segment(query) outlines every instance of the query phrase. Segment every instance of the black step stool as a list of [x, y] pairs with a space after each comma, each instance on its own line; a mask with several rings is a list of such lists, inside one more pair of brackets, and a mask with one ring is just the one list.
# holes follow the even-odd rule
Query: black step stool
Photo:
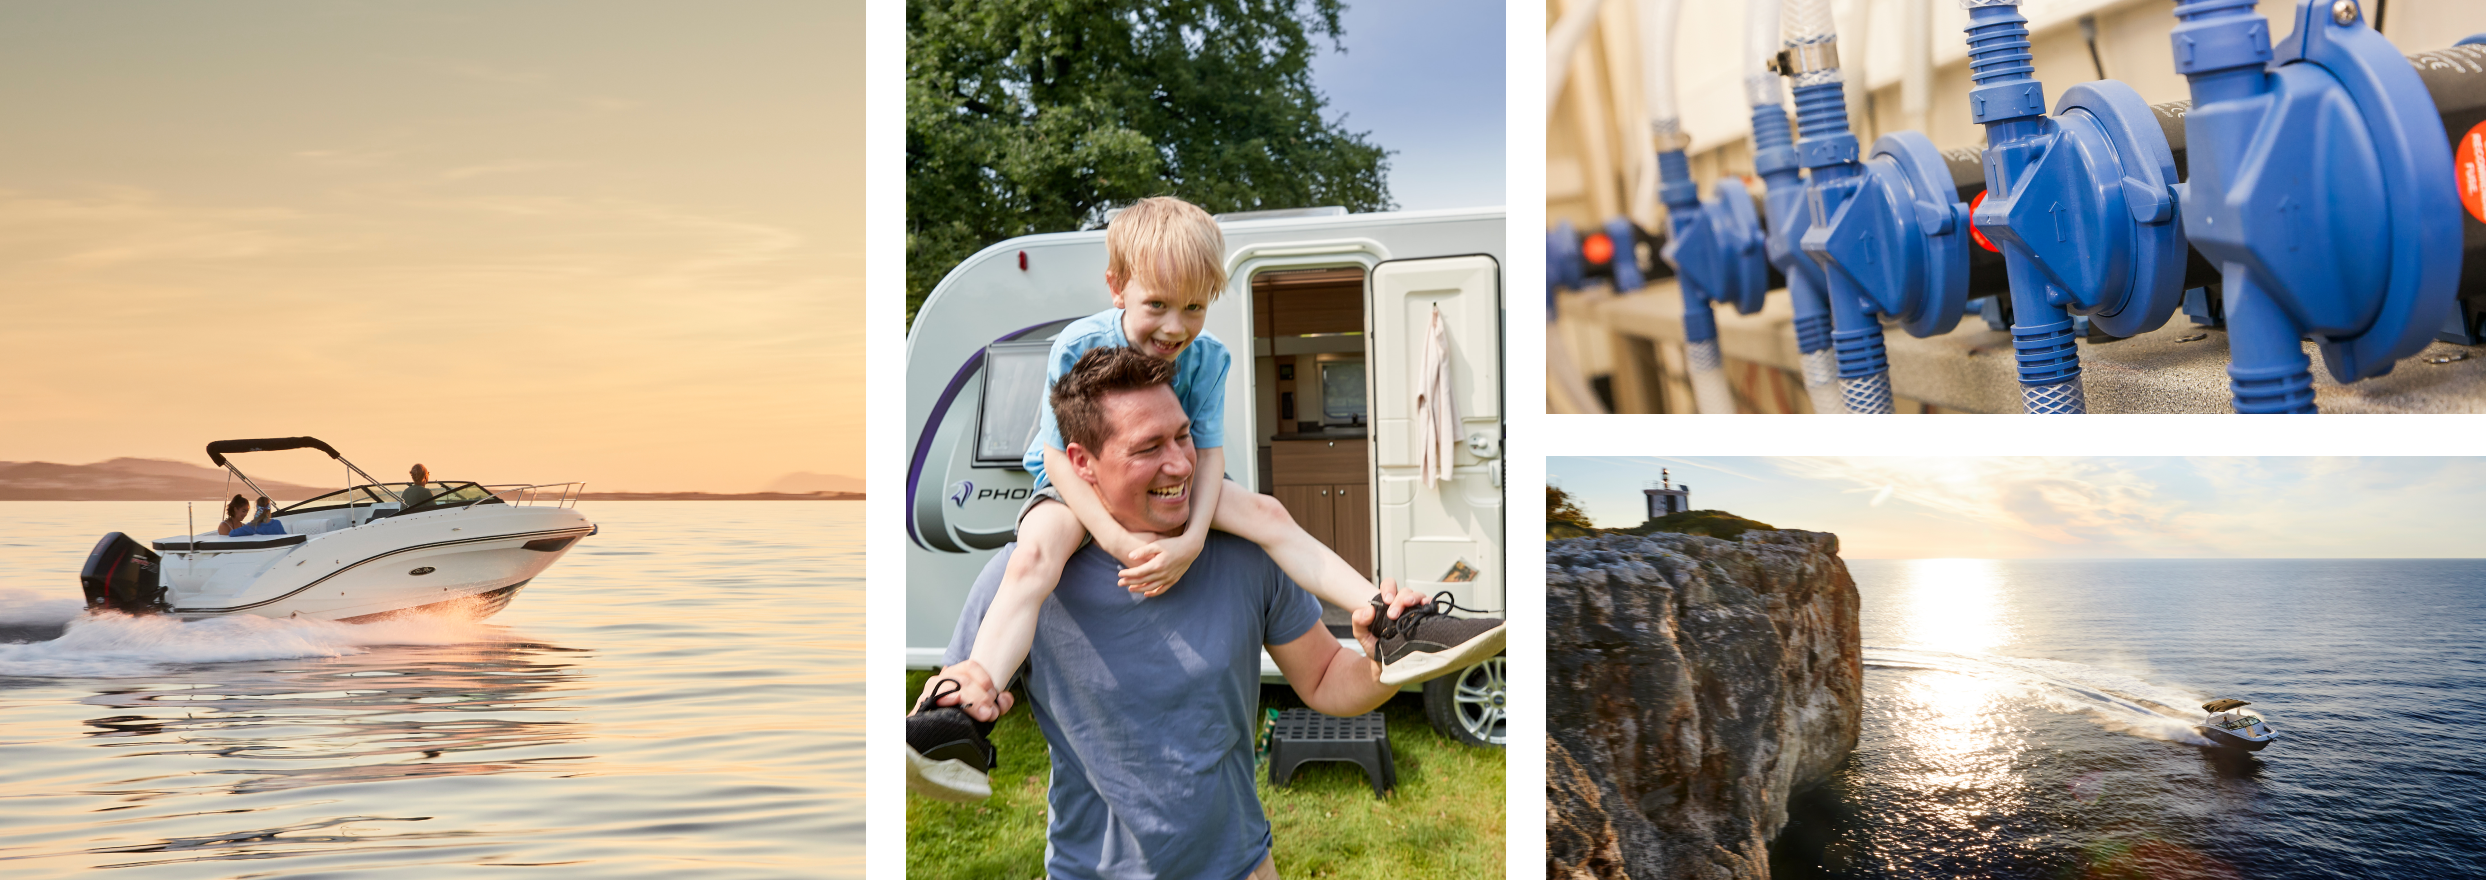
[[1301, 764], [1317, 761], [1339, 761], [1357, 764], [1363, 768], [1378, 798], [1396, 785], [1394, 760], [1383, 715], [1377, 711], [1354, 717], [1329, 716], [1309, 709], [1289, 709], [1280, 713], [1273, 725], [1269, 757], [1269, 779], [1273, 786], [1287, 786]]

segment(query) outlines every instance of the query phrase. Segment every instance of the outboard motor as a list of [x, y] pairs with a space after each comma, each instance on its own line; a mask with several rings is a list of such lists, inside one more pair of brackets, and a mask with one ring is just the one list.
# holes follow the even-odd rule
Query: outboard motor
[[170, 606], [163, 601], [164, 589], [160, 586], [161, 556], [122, 532], [112, 532], [103, 537], [94, 548], [80, 575], [88, 610], [109, 609], [131, 614], [148, 614], [169, 610]]

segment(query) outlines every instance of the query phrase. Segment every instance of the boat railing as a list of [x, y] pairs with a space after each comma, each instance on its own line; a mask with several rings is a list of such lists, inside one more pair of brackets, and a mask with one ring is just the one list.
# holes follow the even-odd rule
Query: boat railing
[[[548, 506], [573, 509], [583, 492], [585, 482], [560, 483], [527, 485], [517, 484], [486, 485], [482, 487], [492, 497], [500, 499], [503, 503], [518, 506]], [[481, 499], [466, 505], [470, 507]]]

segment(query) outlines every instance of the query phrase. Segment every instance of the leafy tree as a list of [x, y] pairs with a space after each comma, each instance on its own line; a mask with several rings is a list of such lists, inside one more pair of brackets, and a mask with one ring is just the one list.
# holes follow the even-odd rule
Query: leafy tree
[[1593, 524], [1570, 496], [1560, 488], [1547, 486], [1547, 522], [1549, 526], [1559, 522], [1585, 530], [1594, 528]]
[[955, 264], [990, 243], [1025, 234], [1099, 227], [1111, 208], [1153, 195], [1175, 195], [1216, 213], [1332, 204], [1360, 212], [1392, 208], [1386, 185], [1387, 151], [1321, 117], [1325, 102], [1308, 76], [1315, 37], [1338, 41], [1343, 0], [908, 0], [907, 309], [909, 326], [924, 297]]

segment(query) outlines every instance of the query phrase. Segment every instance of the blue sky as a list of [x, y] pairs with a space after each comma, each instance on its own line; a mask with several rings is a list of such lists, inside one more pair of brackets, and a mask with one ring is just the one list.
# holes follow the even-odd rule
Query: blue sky
[[1342, 21], [1344, 54], [1322, 43], [1313, 67], [1314, 83], [1329, 100], [1330, 119], [1343, 114], [1346, 130], [1368, 132], [1372, 142], [1392, 151], [1391, 196], [1407, 211], [1504, 205], [1505, 59], [1504, 4], [1482, 0], [1350, 0]]
[[1723, 510], [1777, 526], [1837, 533], [1849, 558], [2154, 558], [2421, 558], [2482, 556], [2472, 514], [2486, 486], [2486, 458], [1674, 458], [1548, 457], [1548, 480], [1570, 492], [1599, 526], [1635, 525], [1646, 516], [1641, 486], [1667, 468], [1677, 483], [1691, 484], [1693, 508]]

